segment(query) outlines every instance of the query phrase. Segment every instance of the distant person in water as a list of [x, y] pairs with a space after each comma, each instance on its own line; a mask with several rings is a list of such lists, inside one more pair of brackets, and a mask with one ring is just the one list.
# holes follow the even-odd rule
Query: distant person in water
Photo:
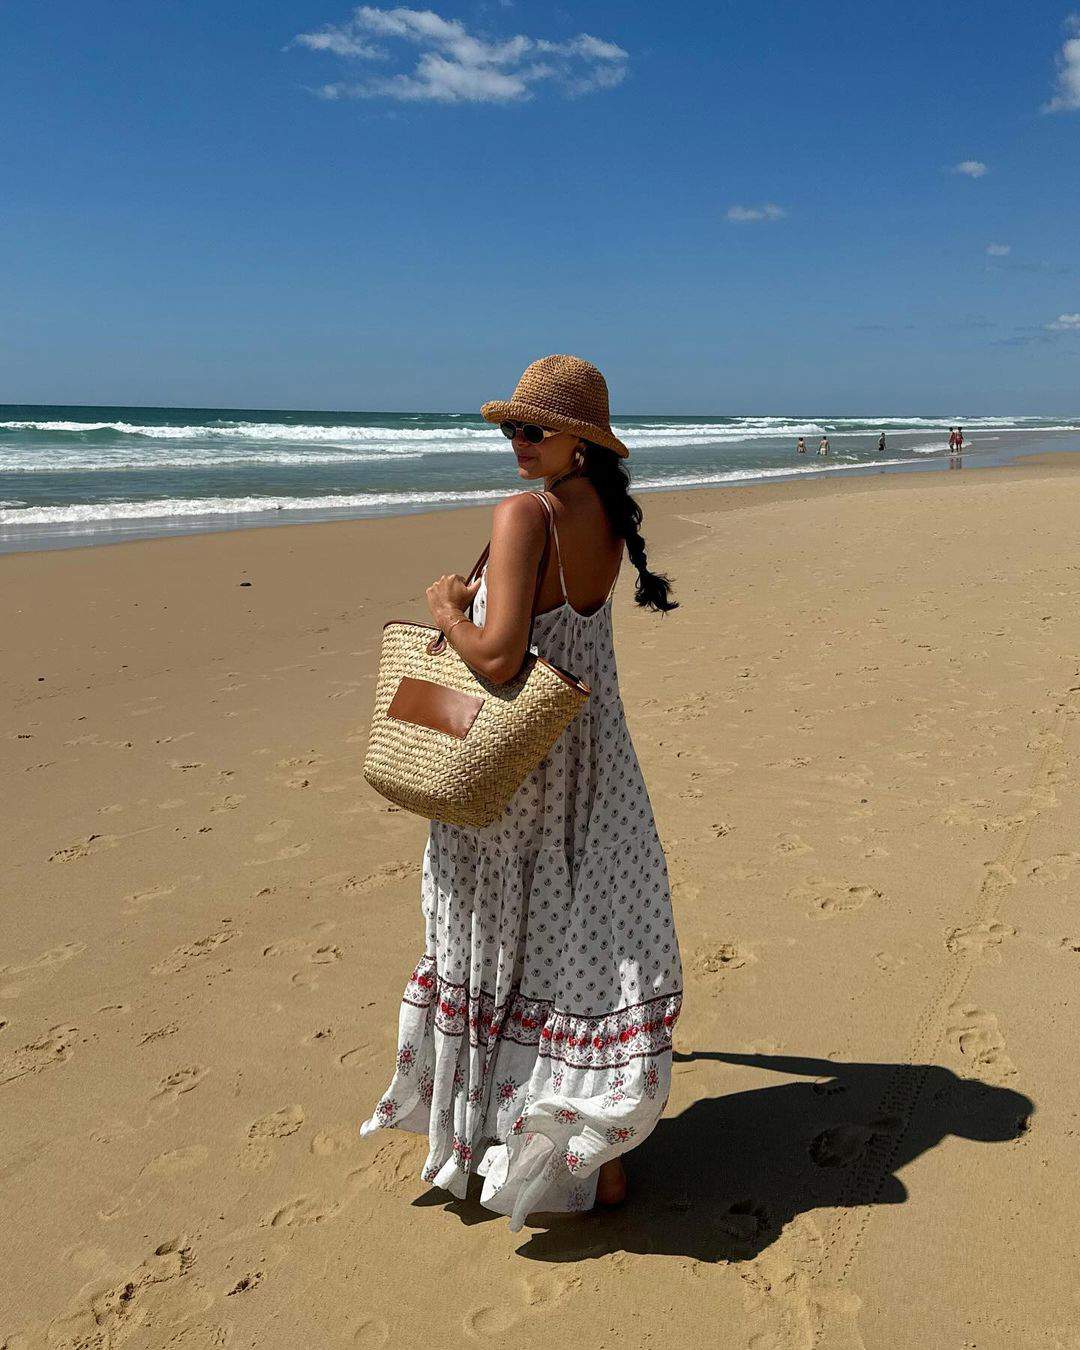
[[798, 454], [803, 454], [807, 453], [807, 449], [804, 438], [800, 436], [797, 440], [796, 450]]
[[955, 427], [950, 427], [949, 442], [949, 449], [951, 453], [957, 449], [957, 431]]
[[830, 451], [830, 445], [827, 435], [822, 435], [817, 454], [827, 456]]
[[964, 436], [962, 427], [957, 427], [956, 438], [956, 449], [959, 451], [963, 449], [964, 445]]
[[886, 436], [883, 430], [879, 435], [878, 448], [877, 446], [879, 452], [884, 452], [886, 449]]

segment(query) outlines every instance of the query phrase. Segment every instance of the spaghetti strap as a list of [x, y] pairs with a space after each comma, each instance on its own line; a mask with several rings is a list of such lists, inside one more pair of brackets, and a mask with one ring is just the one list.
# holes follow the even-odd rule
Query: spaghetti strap
[[615, 591], [621, 571], [621, 558], [620, 560], [620, 565], [616, 572], [615, 577], [605, 599], [605, 604], [611, 600]]
[[547, 514], [550, 522], [552, 534], [554, 539], [559, 576], [563, 601], [568, 603], [568, 598], [559, 540], [554, 510], [544, 491], [533, 493], [539, 500]]

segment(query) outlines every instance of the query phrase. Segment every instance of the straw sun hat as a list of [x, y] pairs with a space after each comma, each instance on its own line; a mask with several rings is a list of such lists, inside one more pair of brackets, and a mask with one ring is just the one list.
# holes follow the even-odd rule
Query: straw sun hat
[[568, 432], [613, 451], [624, 458], [630, 451], [613, 433], [610, 423], [608, 388], [603, 375], [597, 367], [582, 359], [571, 355], [551, 355], [534, 362], [523, 373], [510, 400], [488, 401], [481, 409], [481, 415], [491, 423], [510, 421], [538, 424], [547, 430]]

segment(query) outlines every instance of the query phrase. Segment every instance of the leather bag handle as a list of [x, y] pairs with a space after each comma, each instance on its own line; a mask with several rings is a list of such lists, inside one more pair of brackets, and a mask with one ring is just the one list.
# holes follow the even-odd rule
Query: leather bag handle
[[[531, 647], [532, 633], [541, 587], [551, 544], [551, 515], [546, 502], [540, 504], [545, 520], [545, 541], [536, 576], [526, 648]], [[465, 584], [471, 584], [480, 574], [490, 554], [490, 540], [484, 548], [469, 574]], [[448, 645], [446, 635], [441, 632], [425, 648], [429, 655], [440, 655]], [[471, 623], [475, 598], [474, 596], [465, 612]], [[540, 497], [540, 493], [530, 492], [533, 497]]]

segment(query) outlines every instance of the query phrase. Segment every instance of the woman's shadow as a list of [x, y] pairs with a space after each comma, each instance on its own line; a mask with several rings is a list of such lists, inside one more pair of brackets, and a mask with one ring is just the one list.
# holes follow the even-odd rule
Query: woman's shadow
[[908, 1192], [895, 1172], [951, 1135], [982, 1143], [1014, 1140], [1026, 1132], [1034, 1106], [1029, 1098], [1013, 1090], [959, 1077], [937, 1064], [853, 1063], [802, 1057], [701, 1051], [674, 1055], [675, 1067], [709, 1061], [752, 1067], [811, 1079], [700, 1099], [678, 1116], [662, 1119], [648, 1139], [627, 1158], [631, 1192], [623, 1207], [578, 1218], [532, 1216], [530, 1226], [541, 1223], [519, 1252], [536, 1260], [579, 1260], [617, 1251], [688, 1256], [704, 1261], [737, 1261], [753, 1258], [773, 1242], [794, 1216], [821, 1208], [903, 1203]]

